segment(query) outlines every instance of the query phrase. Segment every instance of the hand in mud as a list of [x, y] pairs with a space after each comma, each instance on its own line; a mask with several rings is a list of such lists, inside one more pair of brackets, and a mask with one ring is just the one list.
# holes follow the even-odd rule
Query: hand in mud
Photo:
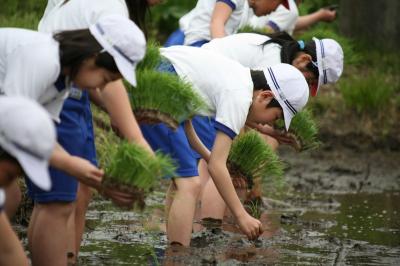
[[70, 162], [71, 166], [69, 174], [76, 177], [79, 181], [87, 185], [96, 189], [98, 189], [101, 187], [101, 183], [103, 175], [104, 175], [104, 171], [98, 168], [91, 163], [89, 161], [79, 157], [75, 156], [71, 156], [71, 158]]
[[136, 196], [129, 193], [123, 192], [114, 188], [112, 188], [104, 187], [100, 192], [105, 198], [110, 199], [113, 203], [119, 207], [131, 209], [133, 206], [135, 202], [137, 197]]
[[241, 230], [249, 239], [250, 240], [255, 240], [263, 233], [262, 224], [259, 220], [256, 219], [251, 216], [246, 212], [241, 216], [237, 218], [238, 223]]

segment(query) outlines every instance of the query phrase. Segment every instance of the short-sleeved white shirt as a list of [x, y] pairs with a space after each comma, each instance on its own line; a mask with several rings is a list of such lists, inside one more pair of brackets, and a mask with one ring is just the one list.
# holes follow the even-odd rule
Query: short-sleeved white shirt
[[253, 84], [249, 68], [244, 67], [238, 63], [227, 58], [221, 55], [205, 49], [187, 46], [174, 46], [160, 49], [162, 55], [171, 62], [180, 78], [189, 82], [193, 85], [194, 90], [203, 98], [210, 108], [208, 112], [199, 114], [199, 115], [216, 116], [216, 128], [222, 131], [233, 138], [237, 135], [245, 124], [253, 96]]
[[2, 208], [5, 202], [5, 194], [3, 190], [4, 189], [0, 189], [0, 208]]
[[261, 28], [267, 26], [271, 27], [275, 31], [285, 31], [292, 35], [295, 28], [296, 23], [299, 16], [299, 12], [296, 4], [294, 0], [289, 0], [289, 5], [290, 9], [289, 10], [282, 5], [279, 5], [277, 9], [269, 15], [260, 17], [254, 16], [250, 17], [248, 23], [251, 26], [255, 28]]
[[59, 116], [63, 103], [69, 92], [69, 88], [65, 88], [65, 82], [61, 82], [63, 86], [54, 86], [59, 77], [61, 69], [59, 59], [59, 44], [53, 39], [51, 35], [39, 33], [34, 31], [11, 28], [4, 28], [0, 30], [0, 93], [5, 95], [26, 97], [36, 101], [42, 105], [50, 114], [53, 120], [59, 122]]
[[202, 49], [208, 49], [223, 55], [239, 63], [244, 66], [254, 70], [262, 70], [268, 67], [281, 63], [281, 46], [277, 44], [268, 44], [264, 46], [262, 44], [270, 39], [269, 37], [259, 34], [251, 33], [241, 33], [215, 39], [210, 42], [202, 46]]
[[67, 2], [61, 1], [45, 14], [39, 23], [38, 30], [42, 32], [47, 32], [51, 33], [62, 30], [71, 30], [87, 28], [96, 22], [102, 17], [106, 15], [116, 14], [129, 17], [128, 9], [124, 0], [70, 0]]
[[185, 45], [189, 45], [195, 42], [203, 40], [211, 40], [210, 28], [212, 15], [216, 2], [220, 1], [228, 4], [232, 9], [232, 13], [231, 15], [225, 24], [225, 31], [226, 35], [230, 35], [236, 33], [239, 28], [242, 18], [244, 14], [245, 6], [249, 4], [247, 0], [198, 0], [196, 7], [188, 14], [190, 20], [187, 21], [183, 20], [183, 26], [181, 29], [185, 35]]

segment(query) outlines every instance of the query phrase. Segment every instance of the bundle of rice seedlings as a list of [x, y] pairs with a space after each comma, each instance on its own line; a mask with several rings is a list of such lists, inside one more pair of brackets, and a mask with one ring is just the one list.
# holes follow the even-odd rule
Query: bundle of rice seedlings
[[[318, 132], [318, 128], [317, 124], [313, 118], [311, 111], [307, 109], [305, 109], [295, 115], [292, 120], [290, 126], [288, 134], [294, 138], [295, 142], [292, 146], [298, 151], [302, 151], [312, 149], [319, 147], [320, 143], [317, 138]], [[276, 122], [275, 125], [276, 128], [284, 129], [284, 121], [281, 119]]]
[[136, 117], [139, 123], [151, 124], [164, 123], [173, 129], [177, 128], [181, 122], [189, 119], [202, 110], [208, 109], [203, 99], [193, 90], [191, 84], [183, 81], [176, 75], [168, 73], [158, 72], [151, 70], [142, 70], [137, 73], [137, 88], [128, 86], [128, 90], [131, 95], [131, 103]]
[[137, 70], [143, 70], [147, 69], [152, 70], [156, 69], [161, 62], [161, 58], [162, 58], [159, 50], [160, 46], [156, 41], [150, 41], [148, 42], [147, 43], [146, 54], [142, 61], [139, 62], [137, 66]]
[[232, 178], [241, 178], [247, 180], [247, 185], [251, 188], [255, 179], [260, 178], [264, 182], [280, 182], [283, 176], [283, 164], [275, 153], [265, 142], [256, 131], [251, 130], [241, 135], [233, 142], [228, 159], [227, 166]]
[[175, 168], [173, 164], [172, 159], [168, 156], [158, 153], [154, 156], [141, 146], [123, 141], [122, 141], [117, 145], [111, 145], [107, 147], [107, 152], [108, 156], [103, 159], [103, 167], [105, 171], [105, 176], [103, 180], [103, 186], [107, 187], [116, 188], [120, 190], [136, 196], [136, 204], [142, 209], [144, 208], [145, 204], [144, 200], [146, 195], [155, 185], [159, 177], [174, 174]]

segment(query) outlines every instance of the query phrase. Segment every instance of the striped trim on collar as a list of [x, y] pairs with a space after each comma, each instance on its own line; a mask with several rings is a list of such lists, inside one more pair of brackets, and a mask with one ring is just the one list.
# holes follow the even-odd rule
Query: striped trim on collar
[[293, 114], [294, 116], [297, 112], [297, 111], [286, 98], [278, 83], [271, 67], [269, 67], [268, 70], [269, 73], [277, 91], [278, 92], [281, 99], [285, 104], [287, 107]]

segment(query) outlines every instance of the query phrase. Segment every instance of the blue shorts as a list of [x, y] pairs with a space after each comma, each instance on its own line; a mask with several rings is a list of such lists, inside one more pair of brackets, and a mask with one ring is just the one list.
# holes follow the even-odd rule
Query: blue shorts
[[164, 47], [168, 47], [176, 45], [183, 45], [185, 37], [184, 32], [179, 29], [178, 29], [172, 33], [168, 38], [164, 44]]
[[[171, 129], [164, 124], [151, 125], [147, 125], [141, 124], [140, 127], [145, 138], [152, 148], [154, 150], [158, 150], [165, 154], [169, 155], [174, 161], [177, 168], [176, 172], [177, 176], [175, 177], [189, 177], [198, 176], [197, 160], [193, 151], [189, 143], [185, 133], [183, 124], [180, 124], [177, 130], [175, 131]], [[163, 178], [172, 178], [172, 176], [166, 176]]]
[[[205, 146], [211, 151], [215, 140], [217, 131], [215, 127], [215, 117], [196, 116], [192, 119], [192, 123], [196, 133]], [[201, 156], [195, 151], [193, 151], [196, 159], [201, 159]]]
[[[60, 115], [61, 123], [56, 125], [58, 143], [68, 152], [72, 155], [81, 157], [90, 161], [97, 166], [92, 119], [92, 114], [90, 108], [89, 96], [87, 92], [73, 89], [71, 95], [64, 103], [62, 111]], [[76, 178], [67, 174], [62, 171], [49, 167], [52, 184], [51, 190], [47, 192], [42, 190], [35, 185], [28, 179], [26, 179], [28, 189], [28, 193], [33, 200], [38, 203], [61, 202], [71, 202], [76, 200], [78, 182]]]

